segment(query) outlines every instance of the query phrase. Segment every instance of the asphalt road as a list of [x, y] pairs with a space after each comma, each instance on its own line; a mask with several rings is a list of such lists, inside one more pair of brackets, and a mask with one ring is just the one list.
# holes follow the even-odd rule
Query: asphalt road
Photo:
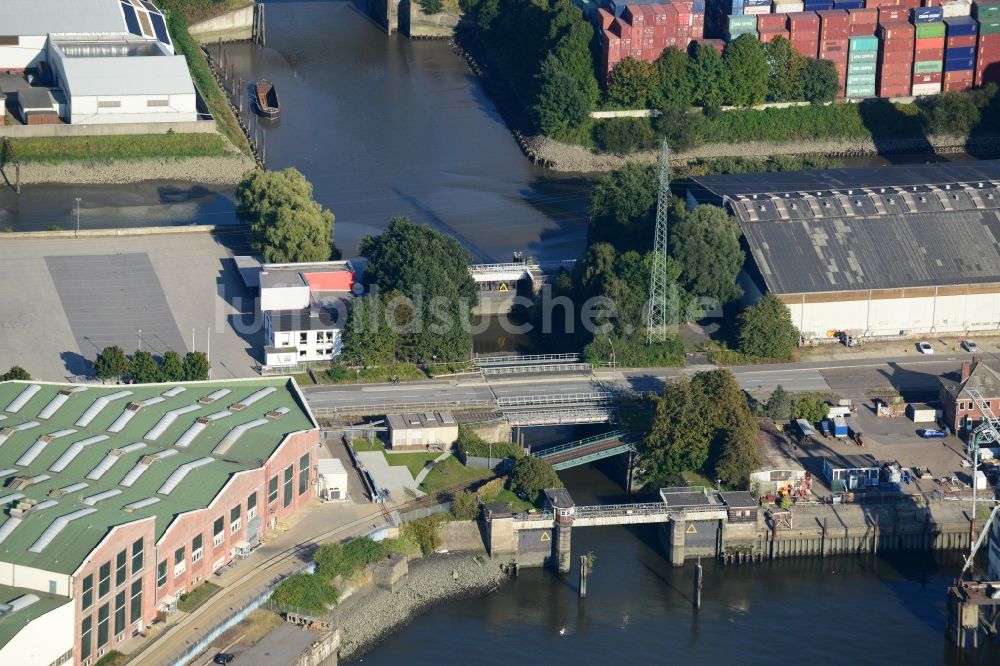
[[[599, 369], [593, 373], [546, 373], [492, 377], [487, 381], [480, 377], [431, 380], [398, 384], [321, 386], [304, 388], [312, 409], [319, 410], [374, 405], [384, 406], [388, 409], [431, 402], [460, 404], [467, 401], [490, 401], [497, 397], [585, 393], [617, 388], [639, 391], [658, 391], [669, 378], [708, 369], [712, 366], [695, 366], [687, 368]], [[858, 359], [748, 366], [731, 369], [743, 389], [755, 393], [769, 393], [779, 384], [789, 391], [833, 391], [846, 397], [862, 398], [870, 388], [892, 387], [904, 393], [924, 394], [936, 392], [940, 375], [958, 372], [962, 361], [969, 360], [969, 355], [911, 356], [883, 359]]]

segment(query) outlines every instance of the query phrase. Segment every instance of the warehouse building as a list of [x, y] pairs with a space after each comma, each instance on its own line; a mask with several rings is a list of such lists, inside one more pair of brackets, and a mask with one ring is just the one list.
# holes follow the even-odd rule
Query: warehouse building
[[191, 122], [198, 119], [196, 94], [184, 56], [175, 55], [163, 15], [152, 3], [138, 0], [7, 0], [0, 4], [0, 71], [28, 72], [32, 88], [21, 86], [5, 91], [17, 99], [38, 92], [48, 93], [51, 102], [38, 110], [37, 100], [33, 98], [33, 115], [22, 102], [15, 105], [23, 108], [20, 119], [25, 125], [52, 122], [51, 110], [64, 121], [73, 124]]
[[711, 204], [726, 207], [738, 219], [748, 259], [741, 281], [748, 302], [765, 293], [773, 293], [787, 305], [805, 343], [837, 340], [843, 334], [864, 338], [899, 338], [934, 334], [987, 332], [1000, 327], [1000, 160], [957, 163], [695, 177], [688, 191], [688, 205]]
[[294, 381], [286, 378], [263, 380], [104, 387], [33, 382], [0, 382], [0, 620], [0, 664], [76, 664], [88, 666], [177, 606], [177, 600], [226, 564], [245, 555], [281, 521], [313, 498], [319, 429]]

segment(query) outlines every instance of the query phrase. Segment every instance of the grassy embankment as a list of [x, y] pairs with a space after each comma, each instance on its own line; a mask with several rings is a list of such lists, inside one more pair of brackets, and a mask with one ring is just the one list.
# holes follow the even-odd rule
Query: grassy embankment
[[221, 156], [227, 154], [223, 138], [214, 134], [190, 134], [172, 133], [155, 135], [89, 136], [19, 138], [10, 140], [18, 157], [23, 162], [53, 163], [86, 161], [133, 160], [152, 158], [177, 158]]

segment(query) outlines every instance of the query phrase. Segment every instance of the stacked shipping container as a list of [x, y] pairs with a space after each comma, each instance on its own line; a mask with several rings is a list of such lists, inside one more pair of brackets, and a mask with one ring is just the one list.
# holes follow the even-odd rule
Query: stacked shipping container
[[967, 90], [973, 86], [976, 57], [976, 52], [978, 25], [975, 20], [968, 16], [945, 17], [944, 22], [946, 31], [945, 56], [943, 71], [943, 88], [944, 92]]
[[862, 98], [875, 96], [876, 90], [876, 78], [878, 59], [879, 42], [877, 36], [859, 35], [849, 37], [848, 64], [845, 92], [847, 98]]
[[933, 95], [941, 92], [943, 76], [943, 64], [945, 52], [945, 27], [943, 21], [943, 10], [939, 7], [924, 7], [911, 10], [911, 19], [915, 27], [915, 35], [913, 75], [911, 95]]
[[760, 41], [764, 43], [768, 43], [776, 37], [780, 36], [787, 40], [790, 36], [788, 28], [788, 18], [786, 14], [778, 13], [759, 16], [757, 23]]
[[974, 7], [974, 14], [979, 24], [979, 36], [976, 56], [975, 79], [975, 85], [981, 86], [991, 82], [1000, 84], [1000, 2], [975, 2]]
[[679, 0], [671, 3], [630, 3], [624, 6], [619, 16], [615, 17], [616, 6], [597, 11], [598, 33], [600, 51], [599, 64], [599, 76], [605, 83], [616, 65], [627, 57], [651, 63], [659, 58], [663, 50], [671, 46], [686, 49], [692, 39], [702, 39], [704, 30], [704, 14], [695, 11], [696, 6], [704, 7], [704, 0]]
[[838, 73], [839, 96], [845, 93], [848, 58], [850, 23], [850, 17], [846, 10], [840, 9], [830, 9], [817, 11], [820, 18], [820, 38], [818, 55], [819, 59], [832, 61]]
[[820, 18], [815, 12], [804, 12], [788, 13], [790, 42], [792, 47], [805, 57], [816, 58], [819, 50], [820, 30]]
[[911, 78], [914, 52], [915, 34], [914, 26], [907, 21], [897, 20], [883, 21], [880, 17], [879, 34], [880, 46], [878, 60], [876, 93], [881, 97], [909, 96], [911, 88]]

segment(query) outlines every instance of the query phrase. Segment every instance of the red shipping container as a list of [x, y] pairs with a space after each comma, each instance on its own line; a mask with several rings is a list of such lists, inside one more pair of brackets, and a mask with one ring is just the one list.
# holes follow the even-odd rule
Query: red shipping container
[[888, 63], [880, 65], [879, 70], [880, 75], [884, 78], [890, 78], [894, 77], [901, 78], [910, 78], [912, 71], [912, 64], [892, 64]]
[[877, 28], [877, 24], [856, 24], [851, 26], [849, 36], [871, 36], [875, 35]]
[[914, 61], [927, 61], [944, 60], [944, 49], [923, 49], [923, 50], [914, 50]]
[[914, 74], [912, 80], [914, 84], [929, 83], [942, 83], [942, 73]]
[[645, 20], [641, 5], [627, 5], [623, 12], [622, 16], [627, 22], [633, 26], [644, 26]]
[[759, 34], [761, 43], [767, 43], [780, 36], [788, 41], [789, 35], [788, 30], [773, 30], [771, 31], [761, 31]]
[[957, 81], [949, 83], [945, 82], [942, 89], [946, 92], [959, 92], [971, 89], [973, 85], [972, 81]]
[[945, 42], [944, 38], [915, 38], [915, 50], [939, 49], [943, 50], [945, 47]]
[[598, 16], [599, 24], [602, 29], [607, 29], [616, 20], [613, 14], [602, 8], [598, 8]]
[[788, 18], [787, 14], [781, 13], [775, 14], [766, 14], [758, 16], [758, 30], [763, 31], [787, 30], [788, 26]]
[[946, 39], [946, 48], [973, 47], [977, 46], [977, 37], [973, 35], [966, 36], [950, 37]]
[[668, 13], [667, 15], [666, 5], [657, 4], [651, 6], [654, 12], [654, 25], [659, 26], [666, 25]]
[[792, 41], [791, 46], [803, 56], [811, 58], [816, 58], [818, 53], [818, 42], [805, 43]]
[[915, 29], [913, 25], [904, 21], [893, 21], [891, 22], [880, 22], [879, 36], [884, 40], [891, 40], [899, 38], [911, 40], [915, 38]]
[[643, 55], [642, 49], [640, 48], [632, 47], [629, 52], [629, 57], [630, 57], [636, 60], [641, 60]]
[[954, 81], [972, 80], [974, 75], [973, 70], [960, 70], [956, 71], [944, 72], [944, 82]]
[[881, 7], [878, 11], [878, 19], [879, 23], [885, 23], [895, 21], [907, 21], [909, 13], [906, 9], [896, 6], [892, 7]]
[[834, 9], [830, 10], [820, 10], [816, 12], [820, 19], [823, 26], [847, 27], [850, 22], [850, 18], [846, 10], [840, 9]]
[[873, 7], [869, 7], [865, 8], [848, 9], [849, 21], [851, 25], [860, 24], [877, 24], [878, 20], [878, 10]]
[[818, 30], [820, 20], [818, 14], [812, 11], [804, 11], [802, 12], [793, 12], [788, 14], [790, 25], [803, 27], [815, 25]]

